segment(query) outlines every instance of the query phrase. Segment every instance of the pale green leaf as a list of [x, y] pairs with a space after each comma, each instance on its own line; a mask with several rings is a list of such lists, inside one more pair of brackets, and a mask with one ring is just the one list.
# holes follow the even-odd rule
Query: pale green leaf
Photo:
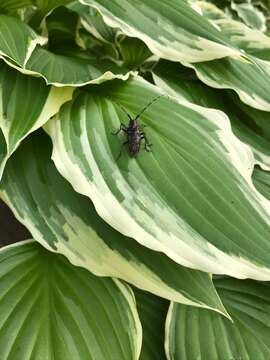
[[42, 45], [46, 43], [46, 38], [41, 37], [36, 34], [28, 25], [13, 17], [5, 15], [0, 15], [0, 58], [2, 58], [6, 61], [13, 63], [13, 62], [23, 68], [31, 55], [33, 51], [38, 44]]
[[166, 323], [166, 351], [168, 360], [227, 360], [231, 359], [236, 360], [268, 360], [270, 356], [270, 289], [269, 282], [256, 282], [251, 280], [239, 281], [241, 280], [221, 278], [214, 282], [220, 295], [234, 322], [233, 323], [219, 315], [207, 310], [202, 310], [178, 304], [172, 304], [169, 311]]
[[239, 55], [239, 51], [233, 47], [227, 39], [223, 36], [221, 32], [203, 17], [191, 8], [187, 2], [183, 0], [157, 0], [153, 2], [152, 0], [89, 0], [80, 0], [81, 3], [98, 9], [101, 13], [106, 24], [115, 28], [120, 28], [123, 33], [131, 37], [136, 37], [142, 40], [154, 54], [167, 59], [175, 61], [197, 62], [221, 58], [230, 55]]
[[165, 322], [169, 306], [169, 302], [163, 299], [146, 292], [137, 289], [133, 289], [135, 295], [139, 316], [142, 324], [143, 332], [143, 336], [142, 347], [140, 356], [139, 360], [166, 360], [164, 345], [165, 337]]
[[20, 147], [8, 163], [1, 185], [1, 195], [13, 211], [18, 220], [22, 222], [39, 242], [49, 249], [65, 255], [73, 264], [81, 266], [100, 276], [108, 276], [121, 278], [139, 287], [171, 300], [178, 301], [193, 305], [207, 307], [227, 315], [213, 287], [210, 275], [180, 266], [164, 255], [141, 246], [137, 242], [118, 233], [100, 219], [89, 199], [75, 192], [70, 185], [57, 171], [50, 157], [51, 149], [49, 137], [39, 132]]
[[0, 334], [1, 360], [22, 360], [35, 359], [58, 360], [70, 359], [121, 360], [138, 360], [140, 351], [142, 334], [133, 294], [130, 288], [118, 281], [107, 278], [96, 277], [86, 270], [73, 266], [62, 256], [47, 251], [35, 242], [27, 241], [0, 249], [0, 273], [1, 283], [0, 312]]
[[99, 215], [109, 224], [120, 232], [135, 239], [144, 246], [163, 252], [179, 264], [209, 272], [226, 274], [241, 278], [248, 277], [264, 280], [270, 279], [270, 265], [268, 253], [270, 249], [269, 234], [269, 221], [270, 209], [269, 202], [256, 191], [250, 179], [254, 162], [252, 151], [232, 134], [228, 118], [222, 112], [197, 106], [184, 100], [164, 97], [155, 102], [141, 117], [140, 123], [149, 126], [145, 130], [149, 140], [153, 145], [153, 153], [146, 152], [142, 146], [137, 158], [132, 158], [128, 155], [126, 147], [122, 149], [122, 156], [117, 160], [121, 145], [126, 139], [125, 134], [113, 136], [111, 132], [120, 127], [120, 122], [127, 124], [127, 116], [121, 112], [119, 104], [125, 107], [131, 116], [135, 116], [146, 104], [160, 93], [158, 88], [139, 78], [125, 82], [117, 81], [91, 87], [88, 92], [81, 93], [71, 102], [65, 104], [55, 118], [51, 120], [46, 128], [53, 141], [53, 159], [60, 173], [71, 183], [75, 190], [89, 197], [93, 202]]
[[3, 133], [5, 140], [7, 146], [2, 148], [1, 154], [5, 154], [0, 158], [0, 178], [2, 175], [5, 164], [8, 159], [26, 136], [40, 127], [52, 116], [57, 113], [61, 105], [72, 98], [73, 89], [68, 87], [63, 89], [47, 86], [42, 79], [31, 77], [24, 75], [1, 62], [0, 65], [0, 127]]

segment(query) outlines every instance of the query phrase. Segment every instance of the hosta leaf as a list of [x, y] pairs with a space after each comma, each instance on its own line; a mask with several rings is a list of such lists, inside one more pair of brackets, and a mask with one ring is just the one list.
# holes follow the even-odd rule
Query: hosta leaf
[[79, 16], [75, 12], [70, 10], [64, 6], [60, 6], [53, 10], [46, 18], [44, 22], [43, 30], [48, 36], [48, 46], [50, 50], [60, 54], [63, 49], [77, 48], [76, 37], [78, 32], [79, 22]]
[[137, 242], [118, 233], [100, 219], [89, 199], [75, 192], [70, 185], [57, 171], [54, 164], [50, 159], [51, 149], [49, 137], [44, 134], [40, 133], [31, 138], [21, 146], [10, 160], [1, 183], [2, 197], [12, 209], [17, 218], [27, 227], [39, 242], [50, 250], [59, 252], [67, 256], [72, 263], [84, 267], [97, 275], [117, 277], [130, 282], [136, 286], [172, 300], [209, 308], [226, 314], [208, 274], [182, 267], [164, 255], [141, 246]]
[[262, 283], [250, 280], [242, 281], [234, 279], [227, 279], [225, 278], [214, 281], [219, 293], [234, 322], [233, 323], [217, 314], [207, 310], [201, 310], [183, 305], [177, 304], [172, 304], [169, 311], [166, 323], [166, 347], [167, 359], [172, 360], [191, 360], [195, 359], [208, 360], [222, 360], [237, 359], [249, 360], [253, 359], [266, 360], [270, 359], [270, 288], [268, 282]]
[[5, 159], [7, 152], [7, 147], [4, 136], [2, 131], [0, 131], [0, 162], [1, 166], [3, 166], [2, 164], [5, 160]]
[[119, 51], [121, 55], [124, 66], [130, 69], [135, 69], [141, 66], [144, 61], [152, 55], [152, 54], [145, 44], [139, 39], [137, 38], [131, 38], [124, 36], [119, 36], [117, 40]]
[[231, 15], [228, 11], [225, 12], [213, 4], [205, 1], [195, 1], [194, 4], [196, 5], [197, 11], [208, 19], [214, 26], [218, 27], [224, 36], [229, 39], [234, 46], [252, 54], [256, 54], [259, 58], [268, 55], [268, 60], [270, 59], [269, 56], [270, 38], [260, 31], [250, 27], [239, 21], [234, 20]]
[[63, 103], [71, 99], [72, 95], [73, 89], [68, 87], [61, 89], [47, 86], [42, 79], [26, 76], [18, 72], [1, 62], [0, 65], [0, 127], [4, 135], [7, 147], [2, 147], [3, 151], [1, 151], [0, 162], [0, 178], [6, 162], [19, 145], [22, 140], [30, 133], [42, 126], [47, 120], [57, 112]]
[[37, 9], [31, 18], [30, 23], [31, 27], [38, 28], [43, 18], [55, 8], [69, 4], [72, 0], [33, 0]]
[[38, 74], [46, 80], [47, 84], [51, 84], [55, 86], [82, 86], [88, 84], [97, 84], [116, 78], [126, 80], [130, 74], [127, 70], [120, 68], [110, 61], [97, 59], [88, 55], [77, 56], [78, 54], [73, 55], [71, 54], [66, 55], [56, 54], [40, 47], [35, 50], [27, 64], [27, 69], [36, 74]]
[[74, 2], [67, 6], [72, 10], [78, 13], [81, 17], [81, 21], [84, 28], [90, 32], [93, 36], [97, 37], [101, 41], [109, 43], [113, 43], [116, 37], [117, 29], [108, 26], [104, 21], [100, 13], [96, 9], [82, 4], [78, 2]]
[[75, 359], [116, 360], [138, 359], [141, 345], [141, 327], [136, 308], [133, 294], [129, 288], [120, 282], [107, 278], [96, 277], [86, 270], [73, 266], [62, 256], [47, 251], [35, 242], [27, 241], [0, 249], [0, 273], [1, 283], [0, 312], [0, 334], [1, 360], [11, 359], [15, 360], [40, 359], [52, 360]]
[[236, 12], [240, 19], [242, 19], [246, 24], [252, 28], [257, 29], [261, 31], [265, 31], [266, 29], [266, 19], [263, 13], [254, 6], [251, 2], [243, 3], [238, 4], [233, 1], [231, 3], [231, 8], [236, 11]]
[[226, 113], [230, 118], [233, 131], [241, 140], [251, 146], [257, 162], [265, 166], [270, 167], [270, 130], [269, 126], [270, 118], [270, 113], [251, 108], [240, 101], [237, 96], [230, 91], [215, 90], [205, 85], [194, 76], [193, 71], [182, 67], [179, 64], [161, 60], [153, 70], [155, 83], [170, 94], [177, 97], [181, 97], [202, 106], [220, 109]]
[[263, 111], [270, 111], [270, 95], [268, 89], [270, 85], [270, 62], [261, 60], [257, 58], [250, 57], [251, 62], [228, 57], [223, 59], [188, 65], [195, 70], [198, 77], [209, 86], [221, 89], [231, 89], [235, 91], [243, 102], [250, 106]]
[[121, 121], [126, 123], [126, 116], [122, 113], [118, 104], [124, 106], [133, 117], [152, 99], [159, 94], [158, 88], [139, 78], [126, 82], [115, 81], [91, 88], [88, 93], [81, 93], [71, 102], [65, 104], [55, 118], [51, 120], [46, 128], [53, 141], [53, 159], [60, 173], [71, 183], [75, 190], [91, 198], [100, 216], [113, 227], [124, 234], [133, 238], [146, 247], [163, 252], [179, 264], [193, 268], [215, 273], [223, 273], [239, 277], [251, 277], [257, 279], [270, 279], [270, 265], [268, 253], [270, 249], [269, 228], [269, 203], [255, 189], [251, 181], [251, 173], [254, 163], [253, 155], [250, 149], [236, 138], [231, 131], [228, 118], [222, 112], [203, 108], [179, 99], [169, 98], [161, 98], [143, 114], [140, 121], [148, 126], [147, 133], [149, 140], [153, 145], [154, 150], [151, 154], [143, 150], [143, 145], [137, 158], [130, 158], [124, 148], [121, 158], [117, 160], [121, 145], [126, 138], [113, 136], [111, 132], [119, 127]]
[[252, 179], [257, 189], [269, 200], [270, 200], [270, 172], [268, 171], [266, 171], [258, 167], [255, 167], [254, 170]]
[[270, 129], [269, 125], [270, 117], [270, 113], [252, 108], [240, 102], [236, 96], [232, 96], [232, 94], [228, 94], [227, 98], [227, 103], [224, 104], [231, 108], [228, 114], [232, 120], [233, 129], [236, 135], [243, 141], [251, 146], [254, 153], [256, 159], [259, 164], [270, 169]]
[[0, 8], [0, 12], [4, 12], [4, 13], [8, 12], [12, 12], [25, 7], [30, 6], [28, 5], [33, 5], [33, 1], [31, 0], [1, 0]]
[[98, 83], [115, 78], [126, 79], [131, 75], [124, 68], [120, 68], [110, 61], [100, 61], [84, 52], [78, 53], [56, 54], [46, 49], [35, 46], [39, 44], [43, 45], [46, 39], [38, 36], [34, 32], [31, 28], [22, 22], [14, 18], [4, 15], [0, 15], [0, 56], [11, 66], [23, 73], [37, 76], [41, 76], [45, 79], [47, 84], [51, 84], [57, 86], [81, 86], [92, 83]]
[[213, 25], [191, 8], [187, 2], [183, 0], [157, 0], [153, 2], [152, 0], [113, 0], [80, 0], [80, 2], [98, 9], [101, 13], [105, 22], [112, 27], [120, 28], [123, 33], [131, 37], [136, 37], [145, 42], [151, 51], [160, 57], [175, 61], [181, 61], [194, 62], [210, 60], [224, 57], [232, 54], [238, 55], [239, 51], [233, 48], [229, 41]]
[[270, 38], [260, 31], [252, 29], [240, 22], [232, 19], [226, 14], [215, 6], [204, 1], [194, 2], [203, 15], [209, 18], [209, 21], [219, 28], [223, 36], [229, 40], [235, 47], [241, 49], [243, 56], [242, 58], [231, 57], [202, 63], [190, 64], [184, 64], [194, 68], [199, 78], [209, 86], [216, 88], [227, 89], [232, 89], [237, 92], [243, 102], [255, 108], [269, 112], [270, 106], [268, 92], [264, 90], [269, 87], [270, 77], [270, 62], [265, 60], [270, 60]]
[[28, 25], [13, 17], [5, 15], [0, 15], [0, 58], [2, 58], [10, 63], [14, 63], [20, 66], [20, 67], [24, 67], [31, 54], [35, 48], [37, 44], [43, 45], [47, 40], [44, 38], [37, 35]]
[[165, 331], [165, 322], [168, 310], [169, 303], [163, 299], [143, 291], [137, 289], [133, 289], [135, 295], [139, 316], [142, 324], [143, 332], [143, 339], [141, 352], [139, 360], [166, 360], [164, 345]]

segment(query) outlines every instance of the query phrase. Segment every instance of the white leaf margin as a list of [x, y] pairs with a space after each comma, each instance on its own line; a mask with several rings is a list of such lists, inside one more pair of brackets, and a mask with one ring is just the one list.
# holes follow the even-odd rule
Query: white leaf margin
[[[171, 49], [169, 40], [166, 44], [162, 45], [157, 41], [155, 41], [145, 33], [137, 30], [116, 16], [111, 14], [104, 7], [89, 3], [87, 0], [79, 0], [80, 3], [95, 8], [101, 15], [105, 23], [112, 28], [118, 28], [126, 35], [130, 37], [136, 37], [140, 39], [148, 46], [152, 53], [162, 58], [173, 61], [190, 62], [199, 62], [222, 58], [228, 56], [240, 56], [241, 52], [237, 49], [214, 42], [195, 35], [196, 41], [193, 39], [195, 48], [190, 51], [190, 47], [181, 43], [179, 50]], [[187, 32], [186, 41], [191, 42]], [[167, 26], [165, 22], [161, 27]], [[167, 39], [163, 39], [163, 41]]]
[[[134, 347], [136, 350], [134, 360], [138, 360], [139, 359], [142, 346], [143, 332], [141, 322], [138, 313], [136, 305], [136, 299], [131, 287], [127, 284], [117, 279], [112, 277], [111, 279], [119, 290], [120, 292], [126, 300], [132, 315], [136, 329], [137, 334], [136, 338], [134, 342]], [[30, 243], [34, 243], [37, 241], [34, 239], [27, 239], [19, 242], [4, 246], [0, 248], [0, 253], [4, 253], [10, 249], [22, 246]], [[45, 248], [52, 253], [49, 248]]]
[[[186, 233], [185, 241], [181, 240], [182, 252], [185, 256], [175, 252], [164, 243], [158, 242], [135, 223], [128, 213], [124, 213], [123, 210], [115, 200], [109, 189], [104, 189], [103, 197], [106, 197], [106, 202], [110, 201], [115, 207], [115, 211], [121, 218], [121, 224], [129, 224], [138, 235], [136, 239], [139, 243], [154, 250], [163, 252], [173, 260], [181, 265], [200, 270], [217, 274], [227, 274], [242, 279], [249, 277], [258, 280], [270, 280], [270, 269], [256, 264], [244, 258], [233, 255], [227, 254], [208, 242], [185, 224]], [[221, 111], [202, 107], [179, 98], [172, 98], [177, 102], [201, 114], [211, 122], [215, 124], [221, 144], [227, 149], [227, 159], [234, 166], [234, 170], [244, 179], [244, 186], [239, 188], [247, 199], [256, 209], [262, 218], [268, 222], [270, 218], [270, 202], [261, 195], [256, 189], [252, 182], [251, 177], [255, 161], [253, 153], [250, 147], [239, 140], [232, 132], [229, 119], [226, 114]], [[76, 191], [88, 197], [92, 200], [99, 215], [109, 224], [118, 231], [125, 235], [134, 237], [134, 234], [128, 233], [126, 228], [118, 224], [109, 213], [99, 193], [96, 189], [94, 184], [89, 184], [81, 170], [77, 164], [73, 163], [66, 152], [59, 121], [53, 121], [48, 122], [45, 129], [49, 134], [53, 142], [53, 149], [52, 158], [58, 170], [72, 185]], [[204, 243], [205, 249], [210, 255], [206, 256], [202, 254], [201, 247], [197, 248], [188, 245], [188, 236], [196, 237], [199, 243]], [[147, 86], [153, 87], [161, 94], [160, 90], [139, 77], [137, 79], [142, 82]], [[91, 153], [86, 146], [85, 150], [89, 161], [93, 161]], [[100, 179], [102, 182], [101, 174], [96, 174]], [[82, 134], [82, 142], [86, 142]]]

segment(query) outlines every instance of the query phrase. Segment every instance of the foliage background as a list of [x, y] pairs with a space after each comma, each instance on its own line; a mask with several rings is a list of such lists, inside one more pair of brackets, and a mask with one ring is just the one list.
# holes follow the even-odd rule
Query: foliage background
[[[195, 360], [270, 359], [269, 249], [270, 179], [269, 170], [270, 52], [269, 1], [130, 0], [2, 0], [0, 11], [0, 195], [25, 231], [23, 238], [34, 238], [21, 242], [14, 224], [12, 244], [0, 249], [0, 339], [1, 359], [43, 359], [146, 360], [179, 359]], [[164, 95], [143, 113], [139, 123], [147, 126], [145, 131], [153, 146], [153, 153], [147, 153], [142, 146], [137, 159], [132, 159], [125, 148], [120, 159], [116, 160], [125, 135], [112, 136], [112, 132], [128, 121], [122, 107], [133, 117], [150, 101], [158, 95]], [[0, 225], [4, 234], [5, 221]]]

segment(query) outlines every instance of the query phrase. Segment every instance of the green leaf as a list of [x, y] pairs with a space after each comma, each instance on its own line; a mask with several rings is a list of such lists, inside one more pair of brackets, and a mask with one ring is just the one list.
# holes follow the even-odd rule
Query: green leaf
[[232, 279], [216, 279], [215, 284], [220, 295], [234, 322], [233, 323], [217, 314], [207, 310], [202, 310], [178, 304], [172, 304], [169, 311], [166, 323], [166, 347], [167, 359], [174, 360], [189, 360], [193, 359], [212, 360], [227, 360], [231, 359], [236, 360], [241, 359], [246, 360], [251, 359], [266, 360], [270, 359], [270, 288], [268, 282], [257, 282], [249, 280], [243, 281]]
[[139, 287], [171, 300], [178, 301], [193, 305], [207, 307], [220, 312], [226, 314], [208, 274], [182, 267], [164, 255], [141, 246], [137, 242], [118, 233], [100, 219], [89, 199], [75, 192], [70, 185], [57, 171], [51, 159], [51, 148], [49, 137], [41, 133], [31, 136], [17, 151], [9, 161], [1, 185], [1, 196], [12, 209], [18, 220], [22, 222], [39, 242], [47, 248], [65, 255], [73, 264], [81, 266], [100, 276], [108, 276], [121, 278]]
[[231, 123], [233, 132], [238, 136], [240, 140], [251, 146], [256, 159], [257, 163], [270, 167], [270, 130], [269, 126], [270, 118], [270, 113], [258, 110], [250, 107], [242, 103], [231, 91], [215, 90], [205, 85], [197, 79], [192, 70], [182, 67], [178, 64], [162, 60], [159, 62], [153, 71], [154, 80], [156, 84], [173, 96], [180, 97], [199, 105], [219, 109], [223, 111], [229, 116]]
[[39, 36], [26, 24], [15, 18], [10, 16], [0, 14], [0, 58], [2, 58], [11, 65], [15, 62], [15, 63], [21, 67], [24, 67], [27, 61], [31, 55], [37, 44], [43, 45], [46, 43], [47, 39]]
[[8, 64], [24, 74], [40, 76], [45, 79], [47, 84], [51, 84], [57, 86], [81, 86], [93, 83], [99, 83], [116, 78], [126, 80], [130, 75], [127, 70], [119, 67], [110, 61], [99, 60], [85, 52], [74, 52], [70, 51], [64, 54], [56, 54], [44, 48], [37, 46], [37, 44], [43, 45], [47, 39], [36, 35], [34, 31], [29, 26], [14, 18], [0, 14], [0, 55]]
[[34, 4], [32, 0], [1, 0], [0, 8], [0, 12], [13, 12], [19, 9], [21, 9]]
[[79, 23], [79, 16], [74, 12], [63, 6], [60, 6], [52, 11], [46, 18], [44, 22], [44, 27], [43, 31], [48, 33], [48, 47], [50, 51], [58, 53], [66, 49], [71, 49], [78, 48], [76, 43], [76, 39], [78, 31]]
[[137, 289], [133, 289], [135, 295], [139, 316], [142, 324], [143, 332], [143, 339], [141, 352], [139, 360], [166, 360], [164, 345], [165, 333], [165, 322], [169, 306], [169, 302], [163, 299], [143, 291]]
[[117, 160], [122, 143], [126, 140], [125, 134], [113, 136], [111, 132], [120, 127], [120, 122], [127, 124], [127, 116], [122, 113], [118, 104], [125, 107], [132, 117], [138, 114], [146, 104], [161, 92], [158, 88], [138, 78], [125, 82], [117, 81], [90, 87], [89, 92], [81, 93], [71, 102], [65, 104], [55, 118], [48, 122], [46, 128], [53, 141], [53, 159], [59, 172], [71, 183], [75, 190], [87, 196], [92, 200], [99, 215], [109, 224], [120, 232], [135, 239], [141, 244], [152, 249], [163, 252], [179, 264], [209, 272], [226, 274], [241, 278], [246, 277], [265, 280], [270, 278], [270, 265], [268, 253], [270, 249], [269, 236], [269, 203], [255, 190], [251, 180], [251, 174], [254, 163], [253, 155], [250, 149], [236, 138], [231, 131], [229, 120], [224, 113], [210, 109], [206, 109], [176, 98], [161, 98], [141, 116], [140, 123], [148, 126], [146, 133], [153, 146], [152, 154], [143, 150], [143, 142], [137, 158], [129, 158], [126, 147], [122, 149], [122, 156]]
[[254, 57], [248, 57], [252, 62], [240, 60], [239, 59], [227, 58], [189, 65], [191, 67], [195, 70], [197, 75], [206, 85], [220, 89], [233, 89], [244, 103], [250, 106], [263, 111], [270, 111], [270, 95], [268, 89], [270, 85], [270, 62], [261, 60]]
[[103, 19], [101, 15], [96, 9], [82, 4], [78, 2], [73, 2], [67, 7], [79, 14], [81, 18], [81, 22], [85, 29], [89, 31], [92, 35], [96, 37], [100, 40], [107, 43], [113, 43], [116, 37], [117, 29], [107, 26]]
[[72, 95], [73, 89], [67, 87], [62, 89], [46, 86], [45, 82], [41, 79], [27, 76], [9, 67], [1, 61], [0, 66], [0, 127], [3, 133], [7, 146], [2, 148], [0, 159], [0, 177], [1, 177], [7, 160], [16, 149], [25, 137], [40, 127], [52, 116], [57, 112], [63, 103], [71, 99]]
[[149, 58], [152, 54], [150, 50], [147, 47], [140, 39], [136, 38], [131, 38], [124, 36], [119, 36], [117, 40], [119, 51], [121, 55], [124, 66], [128, 68], [129, 69], [136, 69], [140, 67], [147, 58]]
[[39, 47], [33, 53], [27, 64], [26, 74], [29, 69], [31, 73], [40, 75], [45, 79], [47, 84], [51, 84], [55, 86], [83, 86], [89, 84], [98, 84], [108, 80], [111, 80], [116, 78], [125, 80], [131, 75], [127, 70], [120, 68], [110, 61], [98, 59], [82, 52], [73, 54], [61, 55], [63, 54], [55, 54], [43, 48]]
[[213, 25], [220, 29], [222, 35], [226, 38], [237, 48], [241, 49], [242, 57], [228, 57], [223, 59], [210, 61], [202, 63], [191, 64], [185, 63], [184, 65], [194, 68], [199, 78], [209, 86], [222, 89], [231, 89], [237, 92], [243, 102], [252, 107], [265, 111], [269, 111], [270, 107], [268, 92], [266, 90], [270, 84], [270, 61], [270, 44], [270, 38], [260, 31], [252, 29], [240, 22], [232, 19], [225, 13], [212, 4], [203, 1], [195, 2], [201, 13], [208, 18]]
[[131, 37], [136, 37], [142, 40], [154, 54], [167, 59], [175, 61], [197, 62], [220, 58], [231, 55], [239, 55], [239, 51], [233, 48], [229, 41], [209, 22], [195, 11], [183, 0], [157, 0], [153, 2], [152, 0], [118, 0], [114, 1], [108, 0], [80, 0], [81, 3], [91, 6], [99, 10], [106, 24], [112, 27], [120, 28], [123, 33]]
[[35, 242], [28, 241], [5, 247], [0, 250], [0, 270], [1, 286], [0, 309], [0, 334], [1, 360], [11, 359], [15, 360], [38, 359], [54, 360], [73, 359], [118, 360], [138, 359], [141, 345], [141, 328], [132, 291], [124, 284], [112, 279], [96, 277], [86, 270], [71, 265], [64, 257], [47, 251]]
[[38, 28], [40, 24], [44, 17], [48, 14], [55, 8], [69, 4], [72, 0], [33, 0], [36, 7], [37, 7], [37, 11], [35, 11], [29, 23], [34, 28]]
[[270, 199], [270, 172], [268, 171], [266, 171], [258, 167], [255, 167], [254, 170], [252, 179], [256, 188], [261, 192], [263, 196], [265, 196], [269, 201]]
[[265, 31], [266, 29], [266, 19], [263, 13], [259, 10], [250, 2], [246, 3], [238, 4], [233, 1], [231, 3], [231, 8], [236, 12], [240, 19], [242, 19], [246, 24], [252, 28], [257, 29], [261, 31]]

